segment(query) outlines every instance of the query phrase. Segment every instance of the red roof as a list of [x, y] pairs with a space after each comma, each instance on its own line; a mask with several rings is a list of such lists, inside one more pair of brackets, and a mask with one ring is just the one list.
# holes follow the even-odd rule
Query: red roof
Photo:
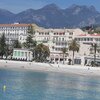
[[0, 27], [26, 27], [30, 25], [31, 24], [0, 24]]
[[86, 36], [86, 34], [81, 34], [78, 36]]

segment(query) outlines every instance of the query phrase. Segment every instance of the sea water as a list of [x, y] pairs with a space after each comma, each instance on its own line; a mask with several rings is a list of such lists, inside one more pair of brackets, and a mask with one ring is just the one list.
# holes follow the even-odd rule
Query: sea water
[[[16, 70], [0, 69], [0, 100], [100, 100], [100, 78], [98, 77], [83, 76], [67, 74], [51, 72], [40, 72]], [[4, 91], [3, 86], [6, 86], [6, 88]]]

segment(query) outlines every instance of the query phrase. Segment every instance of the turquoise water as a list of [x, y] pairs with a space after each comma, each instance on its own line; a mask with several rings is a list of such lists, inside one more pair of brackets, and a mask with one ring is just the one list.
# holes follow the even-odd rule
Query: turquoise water
[[[73, 75], [73, 76], [68, 74], [54, 73], [48, 72], [50, 73], [42, 72], [36, 72], [28, 71], [10, 70], [0, 69], [0, 100], [100, 100], [100, 78], [91, 77], [85, 76], [86, 77], [82, 76]], [[4, 92], [3, 87], [5, 85], [6, 85], [6, 89]]]

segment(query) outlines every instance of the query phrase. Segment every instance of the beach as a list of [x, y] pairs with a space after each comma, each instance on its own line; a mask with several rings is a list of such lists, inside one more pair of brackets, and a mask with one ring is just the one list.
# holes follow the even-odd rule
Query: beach
[[88, 76], [86, 75], [91, 76], [100, 76], [100, 67], [91, 67], [87, 66], [75, 65], [59, 64], [42, 63], [34, 62], [29, 62], [19, 61], [5, 60], [0, 60], [0, 68], [14, 69], [27, 70], [37, 71], [50, 72], [57, 72], [69, 74], [76, 75]]

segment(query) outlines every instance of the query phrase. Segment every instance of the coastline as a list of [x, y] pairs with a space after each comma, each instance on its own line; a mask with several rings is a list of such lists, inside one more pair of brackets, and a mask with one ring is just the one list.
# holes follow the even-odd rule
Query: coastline
[[74, 75], [87, 76], [100, 76], [100, 67], [92, 67], [77, 65], [70, 65], [56, 64], [43, 63], [31, 62], [16, 61], [8, 60], [0, 60], [0, 70], [1, 68], [8, 69], [13, 69], [28, 70], [35, 71], [50, 72], [56, 72], [68, 74]]

